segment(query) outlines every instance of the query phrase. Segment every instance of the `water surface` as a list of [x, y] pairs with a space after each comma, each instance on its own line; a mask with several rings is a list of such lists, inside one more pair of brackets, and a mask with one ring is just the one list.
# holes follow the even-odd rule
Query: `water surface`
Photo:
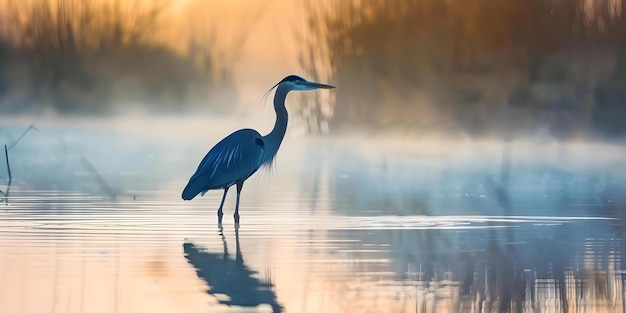
[[[180, 201], [180, 192], [202, 156], [222, 134], [178, 136], [190, 128], [203, 127], [192, 123], [180, 123], [179, 131], [148, 132], [97, 124], [88, 126], [48, 125], [24, 138], [10, 153], [13, 181], [7, 202], [0, 214], [0, 312], [500, 312], [623, 312], [625, 307], [624, 268], [622, 264], [626, 174], [621, 146], [599, 144], [513, 143], [509, 148], [499, 143], [370, 140], [288, 137], [279, 155], [277, 169], [259, 174], [247, 182], [242, 195], [241, 226], [233, 226], [234, 191], [225, 204], [224, 225], [217, 226], [216, 209], [222, 194], [217, 190], [190, 202]], [[24, 125], [18, 123], [3, 130], [13, 138], [17, 137]]]

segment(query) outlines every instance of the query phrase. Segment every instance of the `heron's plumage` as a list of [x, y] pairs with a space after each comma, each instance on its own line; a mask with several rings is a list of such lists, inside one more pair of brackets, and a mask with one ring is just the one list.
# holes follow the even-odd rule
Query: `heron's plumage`
[[222, 140], [211, 149], [205, 156], [199, 165], [196, 171], [190, 179], [182, 194], [183, 199], [190, 200], [200, 193], [212, 189], [219, 189], [232, 186], [238, 180], [244, 180], [256, 172], [261, 165], [263, 158], [264, 144], [262, 136], [256, 131], [252, 129], [242, 129], [233, 133]]
[[223, 139], [210, 150], [203, 159], [183, 191], [182, 196], [183, 200], [191, 200], [200, 193], [204, 194], [207, 190], [216, 189], [225, 189], [218, 212], [218, 220], [220, 224], [223, 216], [222, 207], [229, 187], [237, 184], [237, 199], [234, 217], [235, 223], [239, 223], [239, 198], [243, 182], [252, 175], [263, 165], [271, 168], [286, 132], [288, 120], [288, 114], [285, 104], [287, 94], [291, 91], [303, 91], [319, 89], [330, 89], [336, 87], [313, 82], [309, 82], [299, 76], [291, 75], [286, 77], [270, 89], [263, 98], [269, 95], [272, 90], [276, 89], [274, 100], [274, 107], [276, 114], [276, 122], [271, 132], [265, 136], [261, 136], [257, 131], [250, 129], [243, 129], [235, 132]]

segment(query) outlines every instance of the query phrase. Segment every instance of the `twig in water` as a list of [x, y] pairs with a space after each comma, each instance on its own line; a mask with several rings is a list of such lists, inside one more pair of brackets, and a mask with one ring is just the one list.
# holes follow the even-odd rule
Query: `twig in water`
[[0, 192], [4, 197], [5, 205], [8, 205], [8, 199], [9, 191], [12, 181], [12, 176], [10, 166], [10, 161], [9, 161], [7, 145], [5, 143], [4, 147], [5, 157], [7, 169], [8, 176], [8, 180], [6, 189], [6, 193], [0, 190]]
[[95, 168], [87, 159], [83, 154], [81, 157], [81, 161], [84, 167], [88, 170], [93, 173], [96, 179], [96, 180], [102, 189], [107, 192], [112, 199], [116, 199], [116, 194], [112, 188], [111, 188], [100, 174]]
[[10, 185], [12, 181], [12, 177], [10, 165], [8, 154], [8, 149], [6, 144], [5, 143], [4, 148], [5, 156], [7, 168], [8, 178], [8, 185]]
[[[15, 142], [8, 147], [8, 150], [10, 150], [14, 148], [23, 138], [31, 129], [38, 130], [40, 130], [33, 125], [35, 124], [31, 124], [22, 134]], [[6, 144], [5, 147], [6, 149]]]
[[1, 193], [4, 197], [4, 201], [7, 206], [8, 204], [8, 199], [9, 195], [10, 187], [12, 183], [12, 177], [9, 158], [8, 151], [15, 147], [24, 137], [31, 129], [38, 130], [40, 130], [33, 125], [35, 124], [31, 124], [22, 134], [18, 139], [13, 142], [10, 146], [4, 145], [4, 151], [7, 169], [8, 179], [6, 190], [7, 191], [1, 191], [0, 189], [0, 195]]

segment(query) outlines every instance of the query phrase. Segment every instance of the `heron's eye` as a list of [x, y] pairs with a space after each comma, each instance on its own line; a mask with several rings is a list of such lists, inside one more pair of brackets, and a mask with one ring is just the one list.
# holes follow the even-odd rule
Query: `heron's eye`
[[300, 84], [302, 82], [300, 80], [296, 80], [295, 82], [296, 84]]

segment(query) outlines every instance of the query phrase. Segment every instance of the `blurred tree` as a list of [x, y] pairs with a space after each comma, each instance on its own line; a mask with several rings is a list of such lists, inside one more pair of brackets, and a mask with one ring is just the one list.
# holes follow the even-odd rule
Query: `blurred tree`
[[[337, 131], [347, 127], [356, 127], [371, 129], [436, 130], [451, 133], [484, 134], [495, 133], [507, 124], [499, 121], [509, 104], [531, 112], [530, 119], [540, 119], [546, 114], [533, 112], [554, 112], [558, 115], [573, 110], [585, 111], [590, 92], [577, 94], [571, 90], [591, 90], [595, 84], [579, 72], [591, 70], [595, 62], [586, 62], [584, 67], [579, 66], [580, 61], [597, 55], [578, 53], [591, 47], [614, 51], [620, 40], [618, 35], [624, 28], [623, 8], [616, 1], [554, 0], [503, 1], [481, 0], [447, 1], [434, 0], [364, 1], [355, 0], [339, 1], [331, 0], [323, 7], [318, 2], [304, 1], [309, 16], [306, 26], [310, 41], [302, 53], [301, 62], [308, 71], [323, 74], [340, 87], [332, 113], [327, 114], [331, 130]], [[543, 92], [549, 93], [550, 97], [538, 96]], [[585, 115], [577, 113], [575, 119]]]
[[111, 81], [94, 81], [97, 74], [92, 72], [88, 61], [92, 61], [96, 56], [101, 57], [107, 54], [113, 58], [111, 51], [119, 51], [130, 46], [140, 46], [144, 36], [154, 28], [155, 19], [165, 7], [163, 2], [156, 2], [149, 6], [140, 4], [141, 1], [124, 2], [117, 0], [105, 2], [92, 0], [24, 1], [6, 0], [4, 17], [8, 19], [5, 23], [4, 37], [11, 41], [15, 48], [22, 56], [20, 61], [29, 64], [33, 100], [45, 106], [49, 106], [61, 112], [77, 112], [106, 111], [107, 97], [84, 97], [95, 91], [94, 88], [105, 88]]
[[[15, 111], [29, 112], [49, 108], [62, 113], [123, 113], [135, 107], [159, 112], [177, 112], [208, 107], [203, 104], [225, 94], [234, 99], [235, 92], [229, 72], [230, 67], [226, 64], [221, 67], [222, 74], [209, 73], [212, 65], [197, 66], [198, 54], [193, 51], [187, 54], [175, 50], [166, 43], [155, 40], [163, 22], [162, 17], [169, 7], [171, 0], [113, 0], [109, 1], [91, 0], [63, 0], [49, 1], [27, 0], [0, 0], [2, 23], [0, 39], [16, 51], [10, 63], [21, 64], [29, 73], [12, 77], [12, 84], [21, 87], [10, 90], [16, 95], [4, 98], [0, 105]], [[212, 60], [217, 50], [208, 46], [200, 57]], [[200, 94], [198, 90], [210, 90]], [[25, 89], [29, 92], [18, 92]]]

